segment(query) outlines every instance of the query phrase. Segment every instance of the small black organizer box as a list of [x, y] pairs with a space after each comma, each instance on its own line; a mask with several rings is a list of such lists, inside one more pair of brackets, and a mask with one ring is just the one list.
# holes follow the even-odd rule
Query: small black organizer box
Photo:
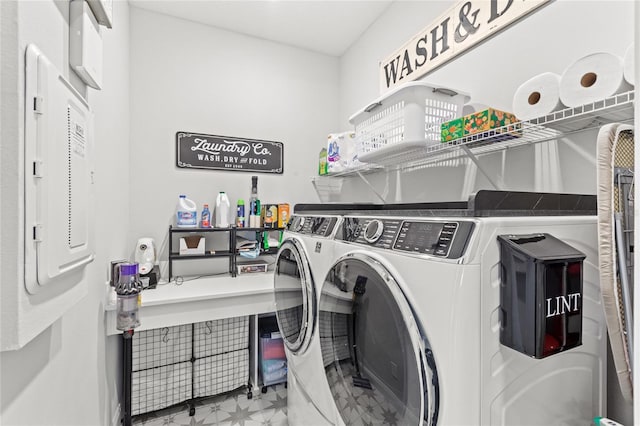
[[501, 315], [500, 343], [529, 356], [540, 359], [582, 345], [583, 263], [586, 256], [581, 252], [550, 234], [541, 233], [528, 235], [498, 235], [500, 246], [501, 280], [500, 295]]

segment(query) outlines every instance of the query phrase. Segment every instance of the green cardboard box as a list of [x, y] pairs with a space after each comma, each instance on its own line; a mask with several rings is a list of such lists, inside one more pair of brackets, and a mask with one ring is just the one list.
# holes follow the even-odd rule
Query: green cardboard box
[[319, 156], [319, 167], [318, 169], [319, 175], [327, 175], [328, 171], [327, 156], [327, 149], [323, 147], [320, 151]]
[[513, 131], [511, 128], [498, 130], [491, 132], [491, 130], [505, 126], [513, 125], [519, 122], [513, 114], [490, 108], [443, 123], [441, 126], [441, 142], [445, 143], [478, 133], [489, 132], [486, 139], [473, 143], [474, 145], [511, 139], [517, 137], [521, 137], [521, 131], [517, 130], [520, 126], [513, 126]]
[[455, 140], [463, 137], [464, 133], [464, 124], [463, 117], [462, 117], [446, 122], [441, 125], [441, 142], [447, 142]]
[[464, 123], [464, 136], [484, 132], [518, 122], [517, 118], [513, 114], [491, 108], [476, 112], [463, 117]]

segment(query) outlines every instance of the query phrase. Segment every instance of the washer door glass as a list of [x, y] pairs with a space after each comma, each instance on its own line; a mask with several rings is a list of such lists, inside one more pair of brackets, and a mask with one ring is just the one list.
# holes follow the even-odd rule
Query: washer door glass
[[274, 286], [277, 322], [285, 344], [293, 352], [303, 351], [308, 346], [312, 333], [312, 328], [315, 321], [315, 288], [311, 274], [308, 260], [301, 243], [293, 238], [284, 241], [278, 253], [274, 279]]
[[352, 425], [386, 424], [411, 425], [436, 423], [437, 415], [437, 390], [432, 390], [433, 377], [428, 366], [424, 342], [409, 305], [400, 288], [393, 278], [379, 262], [363, 254], [349, 254], [336, 262], [324, 281], [319, 303], [319, 329], [322, 354], [327, 380], [337, 408], [345, 424]]

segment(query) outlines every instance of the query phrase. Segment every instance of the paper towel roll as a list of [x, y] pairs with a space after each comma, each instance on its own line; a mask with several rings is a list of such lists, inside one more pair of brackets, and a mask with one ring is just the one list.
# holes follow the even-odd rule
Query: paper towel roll
[[560, 81], [560, 99], [567, 107], [574, 107], [594, 102], [630, 89], [630, 85], [624, 80], [622, 58], [609, 53], [594, 53], [578, 60], [568, 67], [563, 74]]
[[524, 121], [543, 116], [544, 116], [565, 107], [560, 100], [560, 76], [554, 73], [546, 72], [541, 74], [537, 75], [520, 85], [516, 91], [513, 98], [512, 112], [517, 118]]
[[488, 109], [489, 107], [485, 104], [473, 102], [469, 102], [469, 103], [463, 105], [462, 114], [462, 116], [464, 116], [480, 111]]
[[629, 84], [633, 85], [635, 84], [634, 73], [634, 43], [632, 43], [627, 49], [623, 59], [623, 72], [624, 78]]

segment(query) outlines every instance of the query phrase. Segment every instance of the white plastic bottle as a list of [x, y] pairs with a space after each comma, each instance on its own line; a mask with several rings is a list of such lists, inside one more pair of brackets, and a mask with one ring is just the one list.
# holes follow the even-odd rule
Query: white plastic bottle
[[229, 227], [230, 225], [229, 221], [230, 211], [230, 202], [225, 192], [219, 192], [219, 193], [216, 199], [215, 220], [215, 227]]
[[196, 227], [197, 225], [197, 210], [196, 203], [190, 199], [186, 198], [186, 195], [180, 195], [176, 208], [176, 226], [181, 228]]

